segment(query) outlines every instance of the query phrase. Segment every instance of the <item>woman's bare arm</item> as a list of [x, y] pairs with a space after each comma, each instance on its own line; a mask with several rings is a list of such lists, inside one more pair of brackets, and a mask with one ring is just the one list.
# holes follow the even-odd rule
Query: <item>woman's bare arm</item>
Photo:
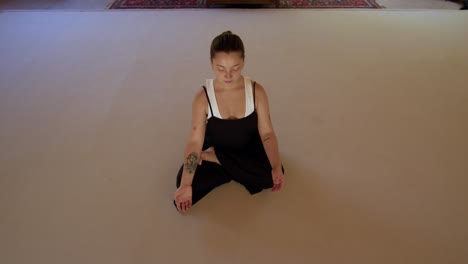
[[281, 170], [281, 164], [279, 152], [278, 142], [272, 125], [269, 108], [268, 97], [264, 88], [260, 84], [256, 83], [255, 91], [256, 99], [256, 106], [258, 118], [258, 125], [259, 133], [263, 143], [264, 148], [269, 160], [273, 170]]
[[181, 182], [181, 186], [186, 185], [191, 185], [193, 180], [194, 175], [198, 164], [199, 164], [200, 157], [204, 141], [206, 126], [206, 118], [207, 100], [203, 89], [201, 89], [196, 95], [193, 101], [192, 106], [192, 123], [190, 132], [184, 155], [184, 167]]

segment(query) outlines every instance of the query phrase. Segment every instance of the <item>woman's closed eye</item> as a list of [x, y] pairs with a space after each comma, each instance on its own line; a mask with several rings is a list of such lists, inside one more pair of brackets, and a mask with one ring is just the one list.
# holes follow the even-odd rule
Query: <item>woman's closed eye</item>
[[[235, 69], [234, 67], [232, 71], [237, 71], [241, 69], [239, 67], [235, 67]], [[218, 71], [225, 71], [225, 68], [218, 68], [217, 67]]]

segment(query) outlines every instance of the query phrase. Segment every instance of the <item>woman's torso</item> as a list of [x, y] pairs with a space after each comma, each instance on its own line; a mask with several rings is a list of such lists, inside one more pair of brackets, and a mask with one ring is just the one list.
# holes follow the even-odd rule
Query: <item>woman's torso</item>
[[257, 126], [258, 118], [255, 109], [254, 85], [249, 77], [244, 77], [245, 110], [245, 114], [242, 118], [234, 119], [225, 119], [221, 116], [214, 85], [214, 80], [210, 79], [207, 80], [205, 90], [208, 101], [208, 114], [206, 128], [206, 138], [205, 136], [206, 145], [213, 146], [218, 150], [226, 150], [238, 152], [243, 152], [258, 146], [260, 139]]

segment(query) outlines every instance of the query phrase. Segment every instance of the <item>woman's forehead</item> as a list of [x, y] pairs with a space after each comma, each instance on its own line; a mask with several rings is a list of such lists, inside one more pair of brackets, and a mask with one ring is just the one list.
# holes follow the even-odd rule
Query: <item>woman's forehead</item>
[[243, 62], [242, 58], [239, 52], [232, 52], [228, 53], [222, 52], [217, 52], [214, 58], [214, 62], [216, 62], [216, 64], [224, 66], [234, 66]]
[[216, 52], [214, 58], [217, 59], [236, 59], [240, 60], [242, 59], [241, 54], [241, 52], [235, 51], [231, 52], [228, 52], [230, 53], [224, 52]]

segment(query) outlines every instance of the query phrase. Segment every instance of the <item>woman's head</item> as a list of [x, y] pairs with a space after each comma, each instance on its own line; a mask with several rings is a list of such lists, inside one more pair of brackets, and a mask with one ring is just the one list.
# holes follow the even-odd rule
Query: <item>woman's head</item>
[[233, 83], [240, 78], [244, 64], [245, 52], [243, 43], [239, 36], [235, 35], [230, 31], [226, 31], [221, 34], [213, 39], [210, 50], [210, 58], [213, 70], [215, 74], [217, 79], [226, 83], [226, 84]]
[[215, 58], [217, 52], [223, 52], [228, 53], [235, 52], [239, 52], [242, 59], [244, 59], [245, 55], [245, 52], [243, 43], [239, 36], [238, 36], [230, 31], [226, 31], [214, 38], [211, 45], [210, 53], [211, 59]]

